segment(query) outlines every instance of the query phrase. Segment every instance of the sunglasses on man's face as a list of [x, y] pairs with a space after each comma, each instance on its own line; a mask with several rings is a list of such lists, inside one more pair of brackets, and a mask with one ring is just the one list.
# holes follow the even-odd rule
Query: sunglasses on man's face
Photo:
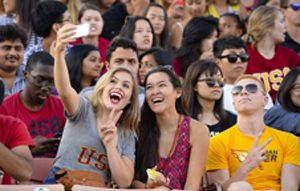
[[300, 10], [300, 3], [293, 3], [289, 5], [292, 9], [293, 11], [297, 11]]
[[238, 85], [234, 87], [233, 86], [232, 92], [231, 90], [232, 95], [239, 95], [243, 90], [245, 88], [245, 89], [248, 93], [255, 94], [258, 90], [258, 86], [255, 84], [251, 84], [253, 83], [249, 84], [248, 84], [244, 87], [242, 87], [244, 86]]
[[224, 59], [222, 58], [227, 58], [228, 62], [234, 64], [232, 63], [236, 63], [239, 57], [241, 61], [241, 62], [245, 63], [246, 62], [249, 60], [249, 55], [247, 53], [243, 53], [241, 54], [230, 54], [222, 56], [220, 56], [217, 58]]
[[206, 78], [204, 79], [198, 79], [198, 82], [204, 82], [202, 81], [206, 82], [207, 86], [211, 88], [216, 86], [216, 84], [220, 85], [218, 86], [222, 88], [224, 85], [224, 83], [222, 79], [218, 79], [218, 80], [210, 78]]

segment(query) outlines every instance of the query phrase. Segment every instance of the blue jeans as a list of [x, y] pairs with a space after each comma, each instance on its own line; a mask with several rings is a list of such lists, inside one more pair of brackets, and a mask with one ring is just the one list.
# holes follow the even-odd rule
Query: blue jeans
[[43, 182], [45, 184], [56, 184], [55, 173], [56, 172], [61, 169], [58, 167], [54, 167], [56, 166], [52, 167], [50, 172], [48, 176]]

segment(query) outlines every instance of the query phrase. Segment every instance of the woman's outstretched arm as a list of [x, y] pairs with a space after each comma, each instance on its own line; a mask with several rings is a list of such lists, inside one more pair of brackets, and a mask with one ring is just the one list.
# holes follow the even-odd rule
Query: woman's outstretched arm
[[70, 42], [74, 40], [70, 37], [75, 34], [75, 32], [76, 26], [74, 25], [69, 24], [65, 25], [59, 30], [57, 34], [57, 38], [56, 42], [54, 42], [53, 46], [53, 50], [52, 52], [55, 60], [54, 69], [54, 78], [55, 86], [62, 101], [64, 105], [64, 107], [66, 111], [69, 115], [73, 115], [77, 110], [79, 106], [80, 102], [80, 100], [79, 96], [76, 91], [72, 88], [69, 78], [69, 75], [65, 59], [65, 51], [66, 47], [69, 43]]

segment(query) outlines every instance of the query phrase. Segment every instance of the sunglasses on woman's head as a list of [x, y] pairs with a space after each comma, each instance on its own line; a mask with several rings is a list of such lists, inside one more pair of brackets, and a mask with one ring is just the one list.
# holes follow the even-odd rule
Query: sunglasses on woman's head
[[206, 78], [204, 79], [198, 79], [198, 82], [204, 82], [202, 81], [206, 82], [207, 86], [211, 88], [216, 86], [217, 82], [220, 88], [221, 86], [221, 89], [224, 85], [223, 79], [218, 79], [218, 80], [210, 78]]
[[222, 56], [220, 56], [217, 58], [224, 59], [222, 58], [227, 58], [228, 62], [234, 64], [232, 63], [236, 63], [239, 57], [240, 59], [243, 63], [244, 63], [248, 61], [249, 59], [249, 55], [246, 53], [240, 53], [242, 54], [237, 55], [239, 54], [230, 54]]
[[240, 85], [238, 85], [234, 87], [233, 86], [232, 92], [231, 90], [232, 95], [236, 95], [240, 94], [243, 90], [245, 87], [245, 90], [249, 93], [255, 94], [258, 90], [258, 86], [255, 84], [249, 83], [251, 84], [248, 84], [244, 87]]
[[300, 10], [300, 3], [293, 3], [289, 5], [292, 9], [293, 11], [297, 11]]

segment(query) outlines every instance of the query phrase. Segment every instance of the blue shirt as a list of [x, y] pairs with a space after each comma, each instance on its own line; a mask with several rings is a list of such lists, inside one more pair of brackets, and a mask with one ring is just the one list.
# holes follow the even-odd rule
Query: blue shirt
[[282, 106], [278, 105], [277, 105], [268, 110], [269, 111], [264, 115], [265, 124], [276, 129], [291, 133], [297, 136], [300, 136], [300, 113], [295, 113], [286, 111]]
[[[20, 65], [20, 66], [16, 73], [16, 77], [11, 90], [9, 89], [8, 88], [6, 84], [4, 83], [4, 87], [5, 97], [18, 92], [21, 90], [23, 90], [25, 86], [25, 78], [23, 74], [23, 71], [25, 67], [23, 66], [25, 65]], [[0, 80], [2, 80], [4, 82], [4, 81], [0, 76]]]

